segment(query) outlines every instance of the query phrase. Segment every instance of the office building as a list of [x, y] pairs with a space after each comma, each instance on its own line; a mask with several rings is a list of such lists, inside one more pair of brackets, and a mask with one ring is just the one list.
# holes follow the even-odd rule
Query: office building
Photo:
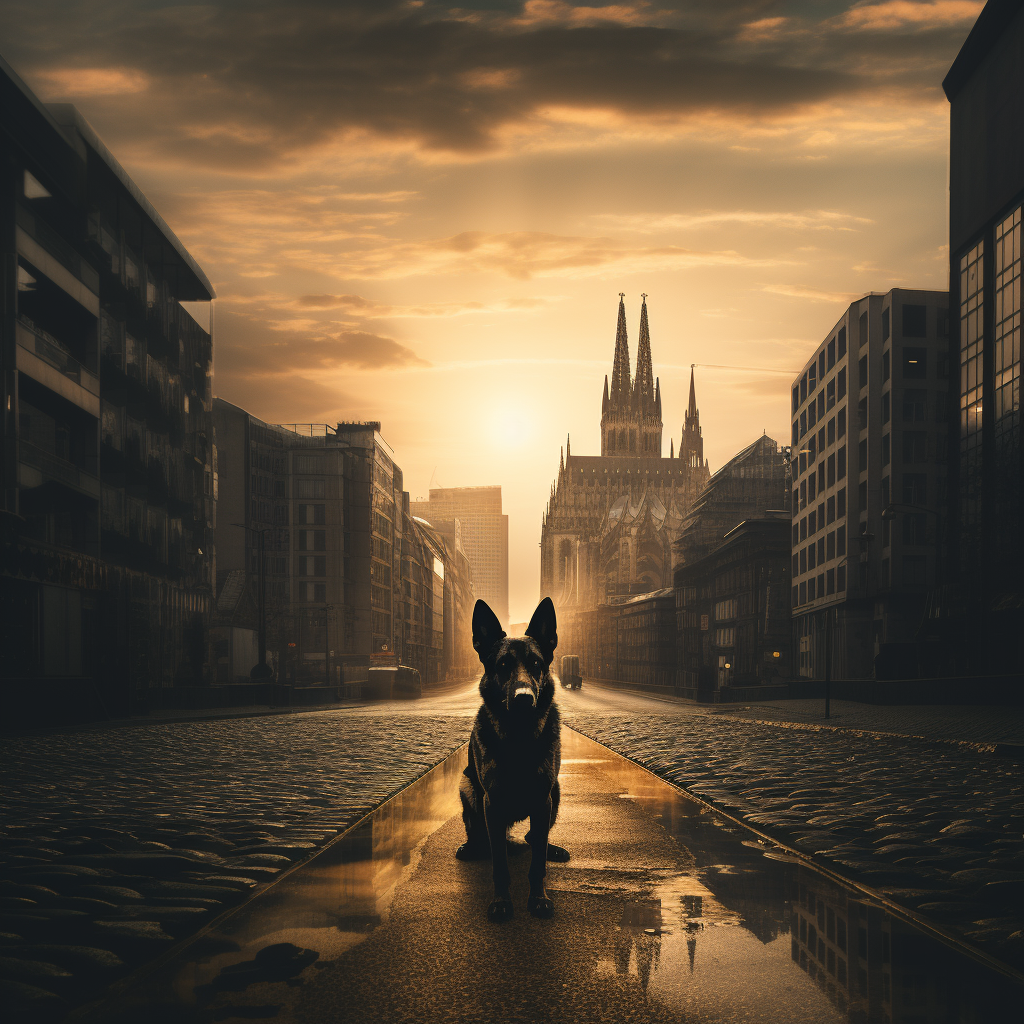
[[77, 679], [60, 691], [68, 701], [100, 700], [108, 710], [145, 706], [147, 689], [209, 678], [206, 628], [214, 573], [215, 463], [211, 409], [212, 342], [209, 310], [214, 291], [202, 270], [80, 113], [72, 105], [43, 105], [8, 66], [0, 60], [0, 134], [3, 140], [1, 220], [4, 303], [0, 316], [4, 537], [1, 565], [5, 638], [2, 674], [40, 680], [30, 691], [44, 701], [47, 689]]
[[889, 645], [888, 659], [905, 660], [899, 646], [915, 638], [927, 609], [927, 593], [936, 581], [938, 543], [944, 531], [949, 355], [947, 292], [895, 289], [887, 293], [869, 295], [851, 304], [811, 356], [792, 386], [792, 606], [800, 676], [823, 678], [827, 655], [833, 677], [866, 678], [874, 676], [876, 657]]
[[506, 628], [508, 624], [508, 517], [502, 513], [501, 486], [430, 488], [428, 502], [419, 501], [410, 503], [411, 514], [422, 519], [451, 538], [465, 554], [471, 567], [475, 597], [485, 601]]
[[1024, 187], [1024, 9], [1018, 0], [990, 0], [982, 11], [942, 84], [950, 103], [950, 182], [949, 195], [950, 309], [954, 316], [953, 366], [959, 369], [959, 384], [951, 398], [950, 425], [948, 586], [941, 599], [945, 637], [955, 632], [958, 642], [948, 652], [960, 673], [1018, 671], [1024, 659], [1024, 491], [1024, 447], [1021, 443], [1021, 227]]

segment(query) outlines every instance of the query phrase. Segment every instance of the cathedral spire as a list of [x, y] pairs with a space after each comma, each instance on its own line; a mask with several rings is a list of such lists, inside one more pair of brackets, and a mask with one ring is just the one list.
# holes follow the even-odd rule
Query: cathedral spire
[[620, 299], [618, 312], [611, 392], [611, 399], [613, 404], [619, 404], [623, 399], [628, 400], [630, 393], [630, 364], [624, 302], [624, 293], [619, 293]]
[[695, 393], [695, 385], [694, 372], [695, 364], [691, 364], [691, 376], [689, 394], [689, 403], [687, 415], [688, 418], [695, 418], [697, 415], [697, 409]]
[[670, 453], [669, 458], [672, 459], [674, 458], [674, 439], [670, 439]]
[[604, 386], [604, 390], [602, 402], [602, 415], [607, 411], [609, 403], [609, 387], [608, 376], [605, 374]]
[[567, 432], [566, 455], [566, 459], [570, 458], [570, 436]]
[[654, 402], [654, 391], [653, 372], [647, 309], [646, 304], [646, 293], [643, 293], [639, 334], [637, 366], [633, 392], [634, 404], [638, 407], [643, 408]]
[[660, 382], [660, 378], [656, 378], [655, 385], [655, 413], [659, 418], [661, 415], [661, 401]]

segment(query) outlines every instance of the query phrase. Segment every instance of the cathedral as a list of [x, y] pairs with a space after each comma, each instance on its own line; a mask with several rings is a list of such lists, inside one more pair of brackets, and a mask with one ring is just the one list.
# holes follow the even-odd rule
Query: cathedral
[[606, 375], [602, 403], [600, 456], [572, 455], [568, 438], [542, 523], [541, 540], [541, 597], [548, 596], [561, 608], [592, 609], [614, 597], [646, 593], [673, 586], [673, 547], [688, 509], [710, 478], [703, 448], [692, 370], [689, 397], [678, 454], [671, 439], [668, 458], [662, 456], [663, 430], [660, 381], [654, 377], [646, 297], [642, 297], [636, 371], [631, 381], [624, 294], [620, 293], [611, 386]]

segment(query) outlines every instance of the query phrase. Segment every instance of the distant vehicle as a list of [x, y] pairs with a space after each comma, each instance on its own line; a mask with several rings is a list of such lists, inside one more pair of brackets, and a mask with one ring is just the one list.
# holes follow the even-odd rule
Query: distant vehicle
[[407, 699], [420, 697], [422, 693], [421, 677], [418, 669], [408, 666], [389, 666], [385, 667], [371, 667], [368, 672], [368, 680], [369, 698], [374, 699]]
[[561, 658], [560, 667], [560, 681], [563, 688], [568, 688], [573, 690], [581, 688], [583, 680], [580, 671], [580, 662], [578, 656], [565, 655]]

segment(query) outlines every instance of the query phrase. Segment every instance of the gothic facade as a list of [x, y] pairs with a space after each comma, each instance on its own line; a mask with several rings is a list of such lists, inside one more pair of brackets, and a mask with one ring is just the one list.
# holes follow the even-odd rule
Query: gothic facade
[[663, 428], [660, 381], [654, 377], [646, 299], [643, 295], [636, 372], [631, 381], [629, 349], [624, 302], [620, 294], [611, 386], [606, 375], [602, 405], [600, 456], [574, 456], [567, 440], [541, 527], [541, 597], [548, 596], [561, 608], [592, 608], [613, 598], [656, 591], [673, 586], [674, 546], [689, 508], [710, 477], [705, 459], [692, 371], [688, 406], [677, 456], [672, 438], [668, 458], [662, 456]]

